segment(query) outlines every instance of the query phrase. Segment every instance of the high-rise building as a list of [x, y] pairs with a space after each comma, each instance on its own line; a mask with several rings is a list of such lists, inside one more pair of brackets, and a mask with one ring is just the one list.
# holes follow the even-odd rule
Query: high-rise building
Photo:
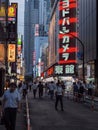
[[[80, 40], [83, 42], [84, 46], [84, 52], [85, 58], [84, 56], [85, 64], [85, 77], [87, 81], [92, 80], [96, 82], [96, 83], [98, 87], [98, 75], [97, 71], [98, 67], [98, 49], [97, 40], [98, 42], [97, 34], [98, 30], [97, 21], [98, 23], [97, 18], [97, 14], [98, 10], [97, 6], [98, 4], [97, 0], [78, 0], [78, 10], [79, 24], [78, 28], [79, 36]], [[80, 73], [82, 72], [79, 69]]]
[[34, 46], [34, 36], [35, 24], [38, 24], [39, 22], [39, 0], [33, 0], [31, 1], [25, 0], [25, 9], [24, 24], [25, 22], [24, 27], [24, 52], [25, 66], [26, 70], [24, 71], [26, 71], [26, 75], [32, 75], [32, 53]]
[[24, 55], [25, 65], [26, 71], [26, 75], [32, 75], [33, 71], [33, 64], [32, 60], [33, 58], [32, 54], [35, 50], [34, 51], [35, 40], [35, 36], [37, 39], [37, 35], [38, 37], [42, 36], [44, 36], [42, 37], [47, 36], [48, 28], [49, 21], [47, 19], [49, 16], [49, 2], [50, 4], [49, 0], [45, 1], [47, 0], [33, 0], [31, 1], [25, 0], [25, 16], [24, 21], [25, 19], [24, 29], [25, 27], [24, 32]]

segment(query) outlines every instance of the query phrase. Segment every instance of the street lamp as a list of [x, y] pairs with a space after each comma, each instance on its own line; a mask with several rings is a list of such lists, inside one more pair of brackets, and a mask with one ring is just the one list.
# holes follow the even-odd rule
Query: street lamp
[[83, 81], [85, 81], [85, 73], [84, 60], [84, 45], [82, 41], [77, 37], [74, 35], [70, 33], [71, 36], [78, 40], [82, 47], [83, 51]]

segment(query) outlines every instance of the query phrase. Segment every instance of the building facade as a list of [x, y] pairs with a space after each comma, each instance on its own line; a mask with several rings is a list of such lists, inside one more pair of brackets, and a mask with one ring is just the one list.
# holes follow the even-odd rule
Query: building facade
[[97, 6], [98, 4], [97, 0], [78, 0], [78, 7], [79, 19], [79, 23], [78, 27], [79, 37], [81, 41], [82, 41], [84, 45], [85, 65], [85, 79], [87, 80], [91, 80], [95, 81], [97, 86], [98, 86], [98, 75], [97, 71], [98, 67], [98, 49], [97, 40], [98, 42], [97, 33], [98, 28], [97, 23], [97, 16], [98, 10]]
[[[32, 75], [33, 71], [33, 57], [32, 53], [36, 53], [34, 51], [35, 41], [35, 37], [38, 36], [46, 37], [48, 33], [48, 24], [47, 19], [49, 15], [49, 5], [46, 3], [50, 3], [49, 0], [48, 1], [44, 0], [35, 0], [29, 1], [25, 0], [25, 17], [24, 22], [25, 20], [24, 33], [24, 55], [25, 65], [26, 71], [26, 75]], [[47, 14], [48, 12], [48, 16]]]
[[25, 9], [24, 24], [24, 53], [25, 67], [25, 71], [26, 75], [32, 75], [32, 54], [34, 46], [34, 36], [35, 24], [38, 24], [39, 22], [39, 0], [34, 0], [30, 1], [32, 0], [29, 1], [25, 0]]

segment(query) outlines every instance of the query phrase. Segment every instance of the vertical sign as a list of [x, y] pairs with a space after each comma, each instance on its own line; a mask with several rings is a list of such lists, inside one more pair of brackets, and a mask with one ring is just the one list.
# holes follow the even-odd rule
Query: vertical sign
[[[60, 65], [60, 69], [61, 71], [61, 67], [63, 69], [64, 67], [64, 73], [63, 70], [62, 71], [63, 73], [68, 74], [74, 74], [75, 72], [75, 65], [77, 61], [76, 60], [76, 54], [77, 50], [76, 45], [76, 39], [71, 35], [77, 36], [76, 27], [77, 20], [76, 15], [77, 0], [60, 0], [59, 3], [59, 36], [58, 34], [59, 42], [59, 51], [58, 49], [59, 57], [59, 62], [58, 62]], [[62, 67], [61, 66], [62, 64], [64, 66]]]
[[15, 56], [16, 52], [15, 51], [16, 49], [16, 45], [14, 44], [8, 44], [8, 61], [13, 62], [15, 62]]

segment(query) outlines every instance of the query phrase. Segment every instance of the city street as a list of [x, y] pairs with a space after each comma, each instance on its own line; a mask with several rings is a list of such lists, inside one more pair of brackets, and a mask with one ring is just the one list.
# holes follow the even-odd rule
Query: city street
[[59, 107], [57, 108], [60, 110], [56, 111], [54, 108], [54, 101], [56, 100], [52, 101], [48, 98], [50, 97], [43, 97], [42, 99], [36, 98], [38, 99], [33, 99], [32, 94], [33, 93], [29, 93], [28, 96], [29, 96], [29, 100], [30, 114], [31, 126], [32, 130], [97, 130], [98, 128], [98, 111], [94, 111], [92, 112], [89, 107], [85, 106], [84, 104], [78, 103], [68, 100], [64, 98], [64, 111], [61, 111]]

